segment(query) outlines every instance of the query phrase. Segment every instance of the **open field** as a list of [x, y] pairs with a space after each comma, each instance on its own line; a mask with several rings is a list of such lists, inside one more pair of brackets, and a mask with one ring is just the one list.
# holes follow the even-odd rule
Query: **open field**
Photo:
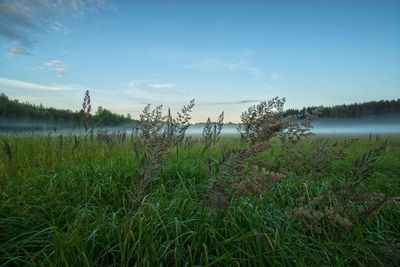
[[400, 0], [234, 1], [197, 0], [143, 1], [99, 0], [0, 0], [0, 267], [27, 266], [83, 267], [112, 266], [142, 267], [231, 266], [237, 267], [292, 266], [318, 267], [323, 266], [400, 267]]
[[1, 136], [0, 173], [0, 265], [102, 266], [106, 265], [131, 266], [182, 266], [203, 265], [207, 266], [324, 265], [398, 265], [400, 252], [400, 136], [333, 137], [315, 136], [285, 147], [275, 138], [264, 151], [250, 155], [235, 166], [243, 166], [239, 173], [226, 163], [234, 148], [241, 149], [244, 145], [239, 138], [224, 137], [206, 149], [203, 138], [187, 138], [178, 146], [173, 148], [166, 159], [144, 180], [140, 170], [143, 163], [135, 152], [135, 139], [130, 136], [113, 134], [106, 137], [17, 135]]

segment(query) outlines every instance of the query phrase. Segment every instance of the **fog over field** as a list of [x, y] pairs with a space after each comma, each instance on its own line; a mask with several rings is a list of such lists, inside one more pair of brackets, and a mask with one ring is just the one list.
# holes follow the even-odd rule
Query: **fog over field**
[[[367, 134], [371, 133], [388, 134], [393, 134], [400, 133], [400, 114], [386, 114], [379, 116], [373, 116], [358, 118], [324, 118], [318, 119], [312, 123], [313, 127], [312, 132], [316, 134]], [[61, 125], [53, 124], [47, 124], [42, 122], [22, 121], [15, 122], [11, 121], [0, 121], [0, 133], [13, 133], [17, 132], [22, 133], [27, 133], [31, 132], [48, 134], [49, 133], [61, 133], [66, 134], [71, 133], [75, 134], [84, 132], [83, 128], [72, 124]], [[109, 126], [96, 128], [95, 132], [101, 130], [106, 130], [110, 132], [125, 132], [130, 133], [138, 126], [133, 124], [127, 124], [114, 127]], [[221, 134], [226, 135], [238, 135], [237, 126], [239, 125], [230, 123], [224, 125]], [[201, 135], [204, 128], [204, 124], [192, 124], [186, 133], [189, 135]]]
[[[363, 134], [376, 133], [389, 134], [400, 133], [400, 114], [387, 114], [380, 116], [375, 116], [360, 118], [347, 118], [343, 119], [325, 118], [319, 119], [314, 122], [312, 131], [316, 134]], [[237, 134], [237, 125], [225, 125], [222, 131], [222, 134], [226, 134], [233, 135]], [[188, 130], [189, 134], [201, 134], [203, 129], [201, 125], [195, 125]]]

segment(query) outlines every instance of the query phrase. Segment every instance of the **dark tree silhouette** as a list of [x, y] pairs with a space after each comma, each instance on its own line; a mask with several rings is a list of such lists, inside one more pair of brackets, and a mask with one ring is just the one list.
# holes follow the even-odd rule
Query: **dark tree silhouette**
[[[26, 102], [22, 103], [17, 100], [11, 100], [4, 94], [0, 94], [0, 120], [7, 122], [30, 121], [41, 123], [64, 125], [84, 126], [82, 123], [82, 117], [86, 115], [90, 125], [105, 126], [115, 126], [127, 123], [133, 123], [136, 121], [122, 115], [116, 114], [106, 109], [99, 107], [95, 115], [92, 115], [88, 112], [83, 111], [85, 110], [76, 111], [67, 110], [44, 107], [43, 105], [34, 105]], [[89, 109], [90, 102], [86, 101], [85, 109]]]

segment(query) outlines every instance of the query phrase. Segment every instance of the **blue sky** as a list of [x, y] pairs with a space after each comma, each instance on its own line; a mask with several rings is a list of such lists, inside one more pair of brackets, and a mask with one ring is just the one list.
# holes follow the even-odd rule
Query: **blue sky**
[[238, 121], [241, 112], [249, 106], [276, 96], [287, 97], [287, 107], [298, 108], [311, 105], [328, 105], [396, 98], [400, 98], [400, 1], [370, 0], [269, 1], [233, 0], [138, 1], [76, 0], [0, 0], [0, 91], [11, 97], [38, 104], [78, 110], [86, 88], [90, 90], [93, 103], [123, 114], [131, 113], [136, 118], [146, 103], [162, 104], [175, 110], [193, 98], [197, 100], [193, 115], [194, 121], [205, 121], [208, 116], [215, 119], [221, 111], [225, 111], [227, 121]]

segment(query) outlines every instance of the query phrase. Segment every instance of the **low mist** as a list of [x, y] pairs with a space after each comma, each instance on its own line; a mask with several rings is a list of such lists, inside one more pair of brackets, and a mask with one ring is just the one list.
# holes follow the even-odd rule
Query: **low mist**
[[[380, 116], [374, 116], [359, 118], [324, 118], [316, 120], [313, 124], [314, 128], [311, 131], [317, 134], [363, 134], [376, 133], [389, 134], [400, 133], [400, 116], [397, 114], [387, 114]], [[0, 133], [42, 133], [47, 134], [51, 133], [66, 134], [74, 133], [75, 134], [84, 132], [83, 127], [70, 124], [50, 124], [36, 121], [30, 121], [26, 120], [22, 121], [0, 121]], [[131, 133], [136, 126], [132, 124], [127, 124], [119, 126], [96, 127], [94, 130], [96, 132], [100, 130], [106, 130], [110, 132], [126, 132]], [[222, 130], [222, 135], [236, 135], [238, 134], [237, 130], [238, 124], [225, 124]], [[203, 130], [204, 124], [195, 124], [190, 127], [187, 132], [188, 135], [201, 135]]]

